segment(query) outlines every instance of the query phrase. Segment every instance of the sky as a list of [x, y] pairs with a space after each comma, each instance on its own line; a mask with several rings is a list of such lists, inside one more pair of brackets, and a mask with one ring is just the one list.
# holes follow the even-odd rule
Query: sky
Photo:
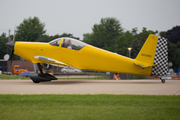
[[114, 17], [118, 19], [125, 30], [132, 30], [132, 28], [137, 27], [140, 32], [144, 26], [149, 30], [167, 31], [180, 24], [180, 0], [0, 0], [0, 36], [4, 31], [8, 36], [8, 30], [10, 29], [12, 35], [14, 30], [15, 26], [19, 26], [24, 20], [35, 16], [39, 18], [41, 22], [45, 23], [45, 29], [47, 30], [46, 34], [51, 35], [59, 34], [60, 35], [64, 33], [70, 33], [74, 35], [72, 36], [79, 37], [82, 41], [84, 33], [92, 33], [92, 28], [94, 24], [99, 24], [102, 17], [103, 18], [110, 17]]

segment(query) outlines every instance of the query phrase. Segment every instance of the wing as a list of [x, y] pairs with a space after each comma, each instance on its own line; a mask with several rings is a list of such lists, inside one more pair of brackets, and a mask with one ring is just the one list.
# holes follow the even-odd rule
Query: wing
[[43, 63], [49, 64], [57, 66], [57, 65], [59, 66], [66, 67], [64, 66], [72, 67], [74, 67], [63, 62], [52, 59], [47, 57], [41, 56], [34, 56], [33, 58], [38, 61], [38, 62]]

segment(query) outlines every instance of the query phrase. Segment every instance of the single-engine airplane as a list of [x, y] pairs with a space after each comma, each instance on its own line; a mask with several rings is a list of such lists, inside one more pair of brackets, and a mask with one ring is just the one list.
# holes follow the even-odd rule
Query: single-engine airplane
[[[98, 48], [80, 41], [72, 38], [62, 37], [64, 38], [58, 38], [47, 43], [37, 42], [21, 42], [13, 40], [14, 41], [6, 43], [7, 46], [12, 49], [11, 58], [11, 63], [12, 61], [13, 54], [19, 55], [21, 57], [33, 63], [35, 73], [31, 74], [30, 77], [34, 83], [37, 83], [45, 81], [57, 80], [57, 78], [47, 73], [43, 72], [41, 63], [45, 63], [48, 64], [65, 66], [77, 68], [83, 70], [104, 71], [120, 73], [136, 74], [143, 75], [163, 75], [167, 74], [168, 70], [168, 59], [167, 44], [167, 40], [163, 38], [156, 35], [149, 35], [149, 36], [140, 51], [135, 59], [133, 59], [114, 53]], [[39, 73], [37, 67], [38, 67], [40, 72]]]

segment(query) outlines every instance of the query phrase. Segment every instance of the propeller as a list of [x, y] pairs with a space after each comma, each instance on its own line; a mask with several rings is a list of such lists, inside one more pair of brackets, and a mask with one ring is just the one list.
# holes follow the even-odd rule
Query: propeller
[[10, 48], [11, 50], [10, 61], [11, 59], [11, 64], [12, 66], [13, 55], [14, 57], [14, 52], [15, 38], [15, 31], [14, 29], [14, 34], [13, 41], [6, 43], [6, 46]]
[[14, 49], [13, 51], [12, 49], [10, 58], [11, 62], [11, 66], [12, 64], [12, 62], [14, 54]]

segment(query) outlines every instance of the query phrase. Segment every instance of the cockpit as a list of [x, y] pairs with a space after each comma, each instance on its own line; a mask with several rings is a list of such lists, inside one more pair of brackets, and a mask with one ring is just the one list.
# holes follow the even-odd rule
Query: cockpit
[[57, 38], [57, 39], [50, 41], [49, 44], [55, 46], [59, 46], [61, 38]]
[[[74, 38], [70, 38], [64, 37], [66, 38], [63, 38], [61, 46], [62, 47], [75, 50], [79, 50], [88, 45], [89, 44], [84, 43], [79, 40], [73, 39]], [[50, 41], [49, 44], [55, 46], [59, 46], [62, 38], [57, 38], [57, 39]]]

